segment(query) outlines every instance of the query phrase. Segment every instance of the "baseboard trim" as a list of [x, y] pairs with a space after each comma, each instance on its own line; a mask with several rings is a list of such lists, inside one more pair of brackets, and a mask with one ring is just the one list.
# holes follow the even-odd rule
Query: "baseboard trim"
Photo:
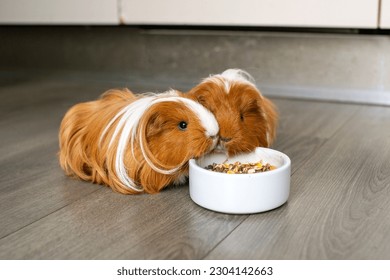
[[350, 103], [365, 104], [375, 105], [390, 106], [390, 91], [382, 90], [372, 90], [350, 89], [325, 88], [311, 87], [283, 86], [277, 85], [261, 85], [260, 87], [263, 94], [269, 97], [277, 97], [292, 98], [316, 100]]

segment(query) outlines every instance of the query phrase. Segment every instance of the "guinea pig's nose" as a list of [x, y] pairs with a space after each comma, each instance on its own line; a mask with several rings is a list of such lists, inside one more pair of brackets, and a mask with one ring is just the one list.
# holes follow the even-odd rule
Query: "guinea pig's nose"
[[222, 137], [220, 137], [220, 141], [227, 143], [228, 142], [232, 140], [232, 138]]

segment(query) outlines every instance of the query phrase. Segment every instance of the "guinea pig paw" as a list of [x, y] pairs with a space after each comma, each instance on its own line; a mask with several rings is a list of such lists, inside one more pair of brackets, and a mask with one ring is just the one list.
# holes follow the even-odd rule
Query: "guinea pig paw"
[[173, 182], [173, 185], [182, 185], [187, 182], [188, 176], [188, 174], [182, 174], [176, 178]]

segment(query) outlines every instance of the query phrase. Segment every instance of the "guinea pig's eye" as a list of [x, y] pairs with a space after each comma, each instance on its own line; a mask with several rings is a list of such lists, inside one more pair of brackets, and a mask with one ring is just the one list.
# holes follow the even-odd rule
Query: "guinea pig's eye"
[[179, 129], [184, 131], [185, 130], [187, 129], [187, 122], [183, 121], [181, 121], [178, 125], [178, 127]]
[[243, 121], [244, 119], [244, 114], [242, 113], [240, 113], [240, 120]]

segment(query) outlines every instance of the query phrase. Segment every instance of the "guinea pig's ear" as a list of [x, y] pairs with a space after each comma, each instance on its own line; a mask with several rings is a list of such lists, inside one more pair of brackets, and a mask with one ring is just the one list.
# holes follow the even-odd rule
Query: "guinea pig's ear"
[[204, 105], [208, 104], [207, 103], [206, 97], [204, 95], [200, 94], [196, 95], [196, 101], [201, 104]]
[[157, 112], [152, 112], [147, 116], [146, 121], [147, 121], [146, 126], [146, 133], [147, 137], [150, 137], [155, 135], [159, 133], [163, 128], [163, 123], [159, 113]]
[[277, 108], [273, 102], [267, 98], [263, 96], [262, 100], [261, 107], [267, 119], [267, 123], [268, 127], [267, 132], [268, 130], [268, 146], [270, 146], [274, 141], [276, 137], [276, 131], [277, 129], [279, 116]]

